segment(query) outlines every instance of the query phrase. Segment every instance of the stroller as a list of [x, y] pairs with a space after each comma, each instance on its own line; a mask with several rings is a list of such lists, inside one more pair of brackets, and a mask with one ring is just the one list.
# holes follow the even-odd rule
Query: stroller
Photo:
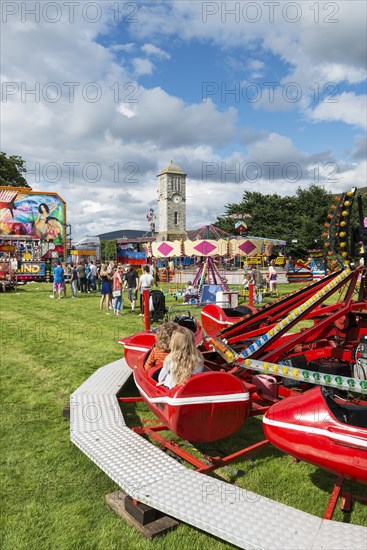
[[167, 310], [165, 302], [165, 296], [161, 290], [151, 290], [150, 293], [149, 307], [150, 311], [150, 318], [151, 322], [158, 322], [167, 318]]

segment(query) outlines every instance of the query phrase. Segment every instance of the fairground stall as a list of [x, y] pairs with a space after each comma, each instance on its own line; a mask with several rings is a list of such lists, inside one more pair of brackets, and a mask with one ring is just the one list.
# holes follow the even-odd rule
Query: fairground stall
[[101, 247], [100, 238], [97, 236], [88, 236], [75, 243], [73, 243], [71, 248], [68, 252], [68, 263], [78, 264], [81, 261], [85, 261], [89, 262], [92, 261], [95, 263], [101, 260]]
[[6, 261], [11, 259], [18, 262], [16, 276], [18, 281], [29, 281], [33, 280], [42, 281], [49, 279], [51, 272], [51, 264], [53, 259], [65, 260], [66, 256], [66, 203], [57, 193], [49, 192], [38, 192], [23, 188], [4, 186], [0, 188], [0, 259]]
[[155, 239], [154, 237], [146, 237], [132, 238], [127, 237], [125, 238], [121, 238], [116, 240], [116, 260], [118, 264], [126, 264], [133, 265], [137, 268], [140, 268], [144, 265], [148, 263], [147, 259], [146, 246], [144, 246], [148, 243], [152, 243]]

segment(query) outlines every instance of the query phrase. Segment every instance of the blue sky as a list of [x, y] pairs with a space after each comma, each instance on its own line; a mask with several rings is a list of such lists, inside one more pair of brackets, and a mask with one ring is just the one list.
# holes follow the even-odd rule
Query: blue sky
[[[188, 173], [187, 200], [187, 224], [189, 229], [214, 222], [227, 203], [240, 201], [245, 190], [291, 194], [315, 180], [334, 192], [366, 184], [365, 138], [366, 126], [366, 2], [360, 1], [275, 3], [273, 18], [266, 2], [189, 2], [183, 1], [127, 2], [106, 0], [84, 10], [84, 4], [76, 6], [72, 18], [64, 2], [56, 2], [36, 19], [26, 8], [34, 8], [35, 2], [11, 3], [19, 8], [3, 12], [2, 39], [2, 149], [9, 154], [20, 154], [27, 162], [30, 186], [38, 190], [56, 190], [68, 203], [68, 216], [75, 238], [121, 228], [144, 228], [146, 211], [156, 206], [156, 175], [171, 159]], [[286, 167], [291, 163], [298, 167], [299, 178], [287, 177]], [[208, 164], [219, 168], [211, 177], [204, 173]], [[260, 177], [254, 179], [249, 165], [258, 165]], [[236, 165], [242, 177], [229, 177], [228, 173]], [[65, 83], [73, 83], [75, 96], [71, 102], [70, 89]], [[273, 177], [269, 177], [268, 163], [274, 164]], [[24, 93], [38, 87], [38, 94]], [[101, 93], [97, 101], [92, 100], [96, 91]], [[237, 9], [236, 17], [227, 11]]]

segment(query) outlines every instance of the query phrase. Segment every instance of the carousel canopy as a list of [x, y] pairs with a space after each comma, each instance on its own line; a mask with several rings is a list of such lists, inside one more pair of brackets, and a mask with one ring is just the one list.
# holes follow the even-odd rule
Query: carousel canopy
[[214, 225], [207, 225], [201, 227], [197, 229], [187, 231], [188, 238], [191, 240], [212, 239], [228, 238], [232, 236], [231, 234], [219, 228]]

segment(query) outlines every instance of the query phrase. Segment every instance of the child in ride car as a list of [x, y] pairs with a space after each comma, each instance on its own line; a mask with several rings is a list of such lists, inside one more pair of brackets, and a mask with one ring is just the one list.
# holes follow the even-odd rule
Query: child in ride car
[[163, 385], [169, 389], [179, 384], [186, 382], [193, 374], [197, 374], [203, 371], [204, 367], [203, 357], [196, 346], [193, 332], [183, 326], [178, 326], [172, 336], [170, 343], [171, 351], [164, 360], [163, 367], [159, 374], [157, 386]]
[[171, 338], [178, 325], [171, 321], [169, 321], [159, 326], [156, 332], [156, 344], [153, 348], [149, 356], [144, 365], [144, 369], [147, 370], [157, 365], [162, 365], [165, 359], [170, 352], [170, 344]]

